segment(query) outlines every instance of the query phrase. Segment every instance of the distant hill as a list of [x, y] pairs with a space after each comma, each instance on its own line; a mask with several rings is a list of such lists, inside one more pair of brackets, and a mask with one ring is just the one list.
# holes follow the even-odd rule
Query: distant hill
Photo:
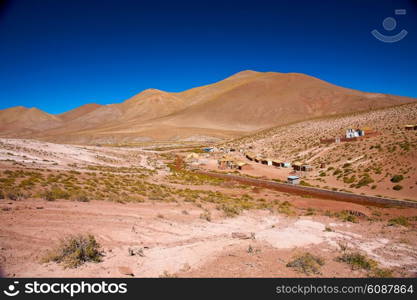
[[34, 108], [15, 107], [0, 111], [0, 137], [30, 137], [64, 143], [107, 143], [144, 141], [155, 140], [159, 141], [206, 140], [221, 139], [243, 135], [262, 129], [318, 117], [370, 110], [417, 101], [413, 98], [364, 92], [340, 87], [307, 75], [295, 73], [284, 73], [243, 71], [216, 83], [176, 93], [171, 93], [153, 89], [145, 90], [122, 103], [106, 105], [88, 104], [59, 115], [51, 115]]

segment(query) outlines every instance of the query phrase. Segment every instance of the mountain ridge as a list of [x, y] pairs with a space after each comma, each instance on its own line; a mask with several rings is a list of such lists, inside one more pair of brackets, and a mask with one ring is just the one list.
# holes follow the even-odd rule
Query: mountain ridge
[[17, 106], [0, 111], [0, 137], [32, 137], [49, 141], [81, 143], [102, 143], [153, 140], [179, 141], [196, 137], [218, 138], [222, 139], [231, 136], [237, 136], [275, 126], [316, 117], [361, 111], [415, 102], [415, 98], [376, 93], [369, 93], [338, 86], [306, 74], [297, 73], [260, 72], [249, 70], [245, 70], [232, 75], [221, 81], [175, 93], [154, 89], [146, 89], [122, 102], [105, 105], [90, 103], [57, 115], [47, 113], [35, 108], [28, 108]]

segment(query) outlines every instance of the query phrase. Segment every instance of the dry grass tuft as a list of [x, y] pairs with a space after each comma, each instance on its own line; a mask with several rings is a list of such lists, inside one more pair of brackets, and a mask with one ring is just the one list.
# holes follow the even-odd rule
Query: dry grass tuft
[[80, 235], [72, 235], [62, 239], [57, 247], [49, 251], [46, 256], [42, 260], [42, 262], [55, 262], [60, 263], [66, 268], [75, 268], [81, 265], [86, 262], [100, 262], [101, 260], [102, 254], [100, 250], [100, 244], [96, 240], [94, 236], [90, 234], [86, 235], [78, 234]]

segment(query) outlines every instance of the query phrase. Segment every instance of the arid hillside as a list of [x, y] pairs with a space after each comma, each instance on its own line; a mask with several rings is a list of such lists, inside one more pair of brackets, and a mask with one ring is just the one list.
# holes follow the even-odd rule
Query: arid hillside
[[[255, 153], [260, 156], [269, 157], [280, 161], [297, 162], [312, 165], [313, 171], [300, 173], [306, 184], [358, 193], [364, 193], [374, 195], [381, 195], [404, 199], [415, 199], [417, 187], [417, 130], [405, 130], [404, 124], [417, 124], [417, 103], [336, 117], [329, 117], [306, 121], [278, 127], [260, 132], [254, 135], [238, 139], [227, 144], [236, 147], [241, 148]], [[335, 137], [345, 137], [346, 129], [354, 129], [361, 128], [365, 129], [365, 136], [355, 141], [343, 141], [336, 144]], [[322, 140], [330, 141], [324, 144]]]
[[0, 131], [2, 135], [26, 135], [30, 136], [32, 134], [46, 129], [51, 128], [56, 126], [62, 122], [59, 116], [52, 115], [42, 111], [36, 108], [26, 108], [21, 106], [17, 106], [4, 110], [0, 110]]
[[[182, 148], [165, 151], [148, 150], [138, 147], [104, 147], [57, 144], [27, 139], [0, 139], [0, 273], [7, 277], [258, 277], [415, 277], [417, 269], [417, 208], [381, 207], [287, 193], [206, 176], [181, 167], [177, 156], [186, 154]], [[81, 252], [74, 244], [90, 250]]]
[[219, 82], [178, 93], [171, 93], [153, 89], [146, 90], [121, 103], [107, 105], [89, 104], [59, 115], [51, 115], [33, 108], [16, 107], [0, 111], [0, 136], [4, 137], [35, 138], [48, 141], [64, 143], [96, 144], [127, 143], [150, 141], [211, 141], [240, 136], [271, 127], [323, 116], [342, 114], [398, 105], [417, 101], [412, 98], [362, 92], [336, 86], [305, 74], [243, 71]]
[[[217, 85], [206, 86], [193, 92], [192, 98], [199, 98], [198, 103], [156, 122], [176, 126], [180, 125], [187, 127], [197, 124], [202, 127], [220, 129], [239, 130], [248, 132], [316, 117], [366, 110], [389, 106], [412, 101], [412, 99], [387, 95], [365, 93], [336, 86], [307, 75], [294, 73], [283, 74], [270, 72], [264, 73], [249, 71], [243, 71], [221, 82]], [[219, 92], [219, 85], [223, 86]]]

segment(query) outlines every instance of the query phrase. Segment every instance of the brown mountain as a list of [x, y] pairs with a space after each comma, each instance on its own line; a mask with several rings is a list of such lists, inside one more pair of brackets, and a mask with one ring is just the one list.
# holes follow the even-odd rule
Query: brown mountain
[[417, 100], [408, 98], [379, 94], [366, 93], [336, 86], [313, 77], [302, 74], [258, 73], [250, 71], [237, 74], [221, 82], [221, 88], [215, 84], [194, 92], [191, 99], [200, 98], [198, 103], [163, 119], [157, 122], [177, 126], [188, 126], [195, 124], [209, 128], [251, 131], [288, 123], [309, 118], [366, 110], [394, 105]]
[[93, 103], [89, 104], [86, 104], [67, 112], [63, 113], [57, 116], [63, 121], [67, 121], [65, 122], [71, 121], [77, 119], [102, 107], [101, 105]]
[[36, 108], [29, 108], [18, 106], [2, 110], [0, 110], [0, 136], [23, 136], [30, 135], [37, 132], [54, 127], [61, 123], [60, 117], [53, 115], [49, 114], [40, 110]]
[[317, 117], [369, 110], [417, 101], [413, 98], [363, 92], [336, 86], [305, 74], [243, 71], [221, 81], [208, 85], [191, 89], [178, 93], [170, 93], [153, 89], [146, 90], [121, 103], [106, 105], [89, 104], [59, 115], [51, 115], [35, 109], [17, 107], [0, 111], [0, 136], [30, 136], [52, 141], [78, 143], [104, 143], [158, 140], [206, 140], [243, 135], [258, 130]]

